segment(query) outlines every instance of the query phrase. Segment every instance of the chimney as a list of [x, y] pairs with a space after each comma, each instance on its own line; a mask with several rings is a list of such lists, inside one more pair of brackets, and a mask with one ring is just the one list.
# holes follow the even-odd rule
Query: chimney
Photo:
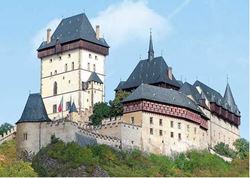
[[100, 37], [100, 26], [98, 25], [96, 25], [96, 37], [98, 41]]
[[171, 81], [172, 79], [172, 67], [168, 67], [168, 76]]
[[47, 43], [50, 43], [51, 41], [51, 29], [49, 27], [47, 30]]

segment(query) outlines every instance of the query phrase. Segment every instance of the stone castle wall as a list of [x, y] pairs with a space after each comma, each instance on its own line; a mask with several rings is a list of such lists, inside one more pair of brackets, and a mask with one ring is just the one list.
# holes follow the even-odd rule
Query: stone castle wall
[[0, 135], [0, 144], [1, 144], [6, 141], [14, 139], [16, 136], [16, 127], [14, 127], [12, 128], [6, 132], [4, 133], [2, 134], [4, 135]]
[[76, 123], [69, 121], [58, 120], [51, 122], [41, 122], [19, 123], [17, 126], [17, 135], [16, 139], [17, 143], [17, 156], [20, 157], [27, 156], [31, 156], [35, 154], [43, 147], [47, 146], [51, 141], [51, 136], [54, 135], [58, 138], [65, 142], [76, 142], [81, 145], [98, 144], [104, 144], [109, 145], [116, 148], [120, 148], [120, 139], [115, 137], [107, 136], [97, 133], [93, 131], [82, 128]]

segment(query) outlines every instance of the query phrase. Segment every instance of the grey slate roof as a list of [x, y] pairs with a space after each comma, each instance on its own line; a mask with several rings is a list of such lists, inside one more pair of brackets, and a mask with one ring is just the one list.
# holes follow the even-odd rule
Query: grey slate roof
[[46, 122], [51, 121], [48, 116], [46, 110], [41, 96], [40, 93], [36, 93], [34, 94], [30, 94], [27, 101], [24, 109], [20, 119], [16, 122], [18, 123], [27, 122]]
[[229, 110], [234, 113], [240, 114], [240, 113], [236, 104], [235, 103], [231, 89], [229, 85], [230, 84], [227, 84], [223, 99], [224, 99], [223, 102], [225, 106], [226, 104], [226, 108], [227, 106]]
[[190, 109], [198, 113], [203, 114], [199, 107], [198, 106], [194, 101], [189, 98], [184, 94], [178, 91], [172, 89], [168, 89], [160, 87], [150, 85], [146, 84], [141, 84], [135, 91], [122, 101], [124, 103], [132, 101], [140, 100], [144, 99], [145, 100], [153, 101], [166, 104], [182, 107]]
[[124, 89], [135, 88], [141, 85], [142, 83], [149, 84], [165, 83], [174, 86], [178, 88], [180, 87], [180, 85], [177, 81], [173, 74], [172, 80], [170, 80], [167, 74], [168, 66], [162, 56], [159, 57], [155, 57], [154, 59], [150, 60], [146, 59], [144, 60], [140, 60], [140, 61], [137, 65], [134, 70], [129, 77], [121, 87], [121, 89]]
[[199, 103], [200, 95], [196, 88], [192, 85], [187, 82], [185, 82], [181, 87], [179, 90], [180, 92], [188, 96], [189, 95], [191, 95], [195, 102], [198, 103]]
[[235, 114], [239, 116], [240, 116], [240, 112], [238, 109], [237, 105], [236, 105], [229, 85], [227, 85], [227, 86], [224, 97], [222, 97], [220, 93], [209, 87], [203, 83], [197, 80], [193, 85], [195, 87], [199, 86], [202, 90], [209, 102], [215, 103], [220, 106], [221, 106], [225, 109], [226, 109]]
[[77, 112], [77, 109], [75, 103], [74, 102], [70, 105], [69, 112], [69, 113], [76, 112]]
[[61, 44], [81, 39], [90, 42], [109, 48], [108, 44], [106, 42], [103, 38], [97, 39], [96, 36], [95, 30], [94, 30], [85, 13], [84, 13], [63, 19], [58, 26], [53, 34], [51, 38], [51, 42], [47, 43], [46, 41], [42, 42], [42, 43], [38, 49], [38, 51], [51, 47], [55, 46], [58, 40]]
[[93, 81], [98, 83], [103, 84], [102, 80], [100, 79], [96, 72], [92, 72], [88, 80], [86, 81], [90, 82]]
[[126, 81], [120, 81], [120, 82], [116, 88], [115, 91], [121, 90], [125, 82]]
[[193, 85], [195, 87], [199, 86], [201, 88], [209, 102], [211, 102], [213, 100], [212, 97], [215, 97], [216, 102], [217, 100], [221, 100], [222, 102], [223, 98], [220, 93], [213, 89], [201, 82], [197, 80]]

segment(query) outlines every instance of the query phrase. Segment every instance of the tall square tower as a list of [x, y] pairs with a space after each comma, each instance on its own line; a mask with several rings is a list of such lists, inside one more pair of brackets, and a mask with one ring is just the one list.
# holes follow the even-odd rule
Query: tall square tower
[[[47, 41], [42, 42], [42, 43], [38, 49], [38, 56], [41, 60], [41, 82], [40, 91], [49, 117], [54, 120], [64, 117], [68, 114], [68, 110], [70, 106], [70, 103], [74, 102], [76, 106], [77, 110], [84, 120], [91, 114], [93, 106], [96, 102], [104, 102], [105, 75], [105, 59], [109, 52], [109, 46], [103, 38], [100, 38], [100, 27], [96, 25], [96, 31], [94, 30], [85, 14], [79, 14], [62, 20], [51, 37], [51, 29], [47, 29]], [[60, 104], [62, 107], [62, 112], [59, 108]]]

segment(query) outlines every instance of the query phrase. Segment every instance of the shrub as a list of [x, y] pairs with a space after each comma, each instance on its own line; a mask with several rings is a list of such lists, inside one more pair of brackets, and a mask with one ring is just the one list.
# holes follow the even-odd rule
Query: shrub
[[234, 156], [235, 158], [235, 153], [231, 148], [230, 150], [229, 145], [221, 142], [222, 143], [219, 143], [216, 145], [214, 147], [215, 152], [221, 155], [233, 158]]

